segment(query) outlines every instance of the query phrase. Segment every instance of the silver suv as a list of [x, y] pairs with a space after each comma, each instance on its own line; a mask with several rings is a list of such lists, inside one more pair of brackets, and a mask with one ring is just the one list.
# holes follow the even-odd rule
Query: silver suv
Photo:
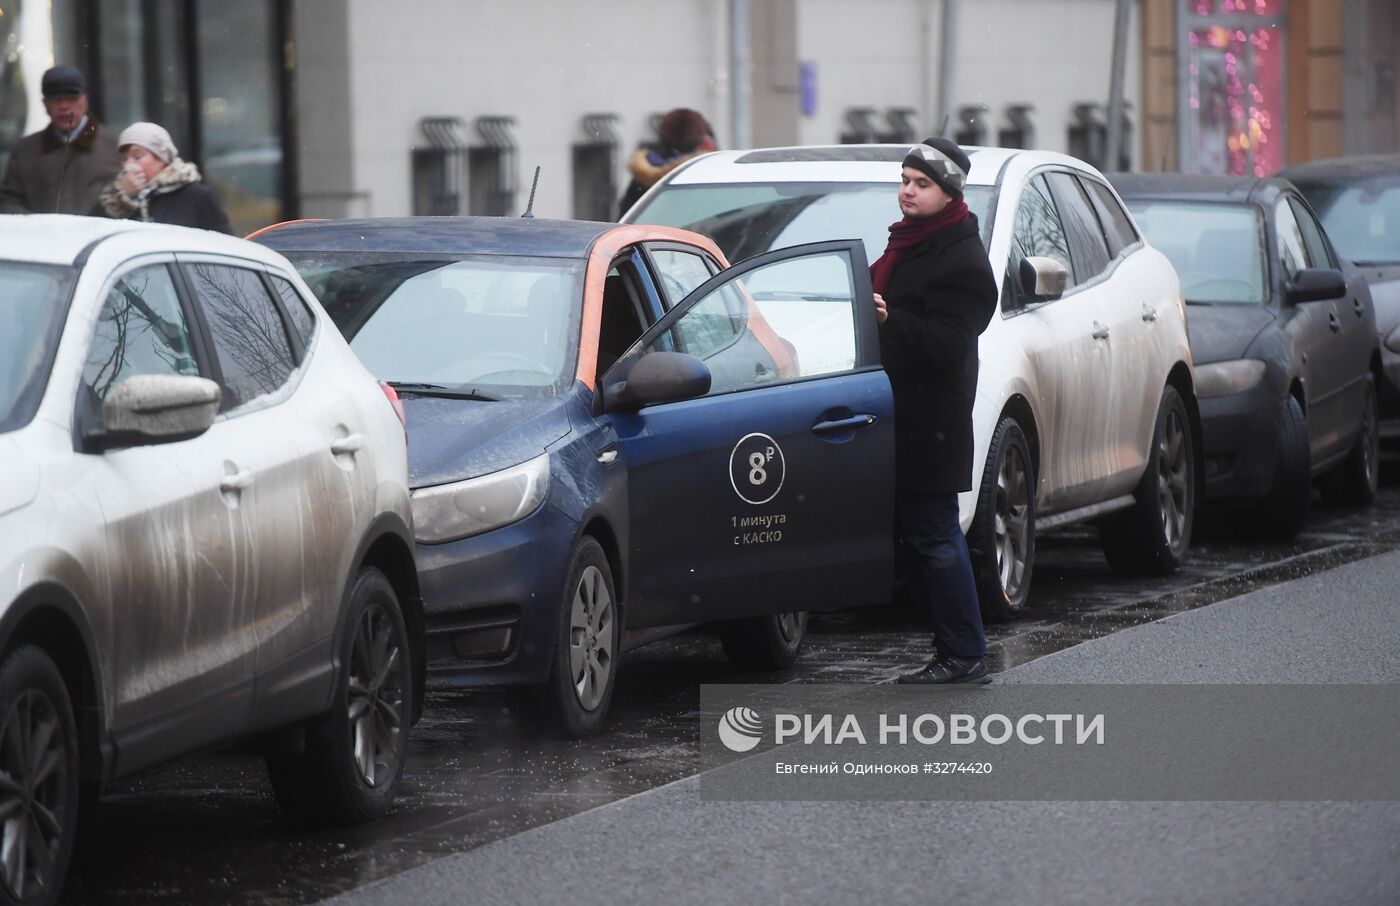
[[261, 246], [206, 231], [62, 216], [2, 216], [0, 225], [0, 617], [0, 900], [49, 903], [59, 896], [73, 844], [80, 798], [98, 794], [104, 782], [194, 749], [256, 734], [267, 742], [269, 773], [280, 803], [316, 816], [350, 821], [368, 819], [388, 809], [403, 769], [409, 727], [422, 700], [421, 615], [414, 568], [402, 409], [360, 364], [284, 258]]

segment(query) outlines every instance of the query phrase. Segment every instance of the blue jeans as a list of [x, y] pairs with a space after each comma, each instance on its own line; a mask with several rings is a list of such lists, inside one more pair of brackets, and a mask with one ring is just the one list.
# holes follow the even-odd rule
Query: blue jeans
[[957, 494], [899, 491], [896, 503], [897, 536], [906, 547], [908, 566], [905, 576], [916, 612], [933, 633], [935, 650], [938, 654], [969, 658], [980, 658], [986, 655], [986, 645], [977, 592], [967, 547], [960, 527]]

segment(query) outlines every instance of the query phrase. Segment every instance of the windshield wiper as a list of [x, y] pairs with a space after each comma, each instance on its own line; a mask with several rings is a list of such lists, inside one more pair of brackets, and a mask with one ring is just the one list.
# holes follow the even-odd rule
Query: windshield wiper
[[1384, 267], [1391, 267], [1400, 264], [1400, 262], [1396, 261], [1357, 260], [1353, 260], [1352, 264], [1361, 267], [1373, 267], [1377, 268]]
[[494, 402], [500, 399], [480, 392], [474, 389], [462, 389], [434, 383], [388, 381], [387, 383], [397, 391], [425, 396]]
[[1215, 303], [1209, 301], [1186, 298], [1185, 303], [1189, 306], [1213, 306]]

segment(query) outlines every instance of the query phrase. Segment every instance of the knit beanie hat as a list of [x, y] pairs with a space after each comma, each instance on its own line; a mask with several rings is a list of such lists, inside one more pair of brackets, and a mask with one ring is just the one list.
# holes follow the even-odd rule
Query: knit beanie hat
[[133, 144], [142, 146], [168, 164], [178, 156], [178, 152], [168, 131], [157, 124], [149, 122], [138, 122], [131, 125], [121, 132], [118, 141], [119, 150]]
[[930, 137], [910, 149], [903, 161], [903, 166], [912, 167], [926, 174], [949, 195], [955, 198], [961, 197], [971, 166], [970, 158], [954, 141], [940, 137]]

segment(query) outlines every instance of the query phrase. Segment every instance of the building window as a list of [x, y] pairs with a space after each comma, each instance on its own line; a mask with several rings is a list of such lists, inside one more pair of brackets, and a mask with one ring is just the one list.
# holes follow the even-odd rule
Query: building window
[[1188, 100], [1183, 118], [1181, 155], [1185, 172], [1265, 176], [1282, 167], [1284, 154], [1285, 0], [1179, 0], [1179, 22], [1184, 33], [1178, 44], [1182, 57], [1182, 95]]

